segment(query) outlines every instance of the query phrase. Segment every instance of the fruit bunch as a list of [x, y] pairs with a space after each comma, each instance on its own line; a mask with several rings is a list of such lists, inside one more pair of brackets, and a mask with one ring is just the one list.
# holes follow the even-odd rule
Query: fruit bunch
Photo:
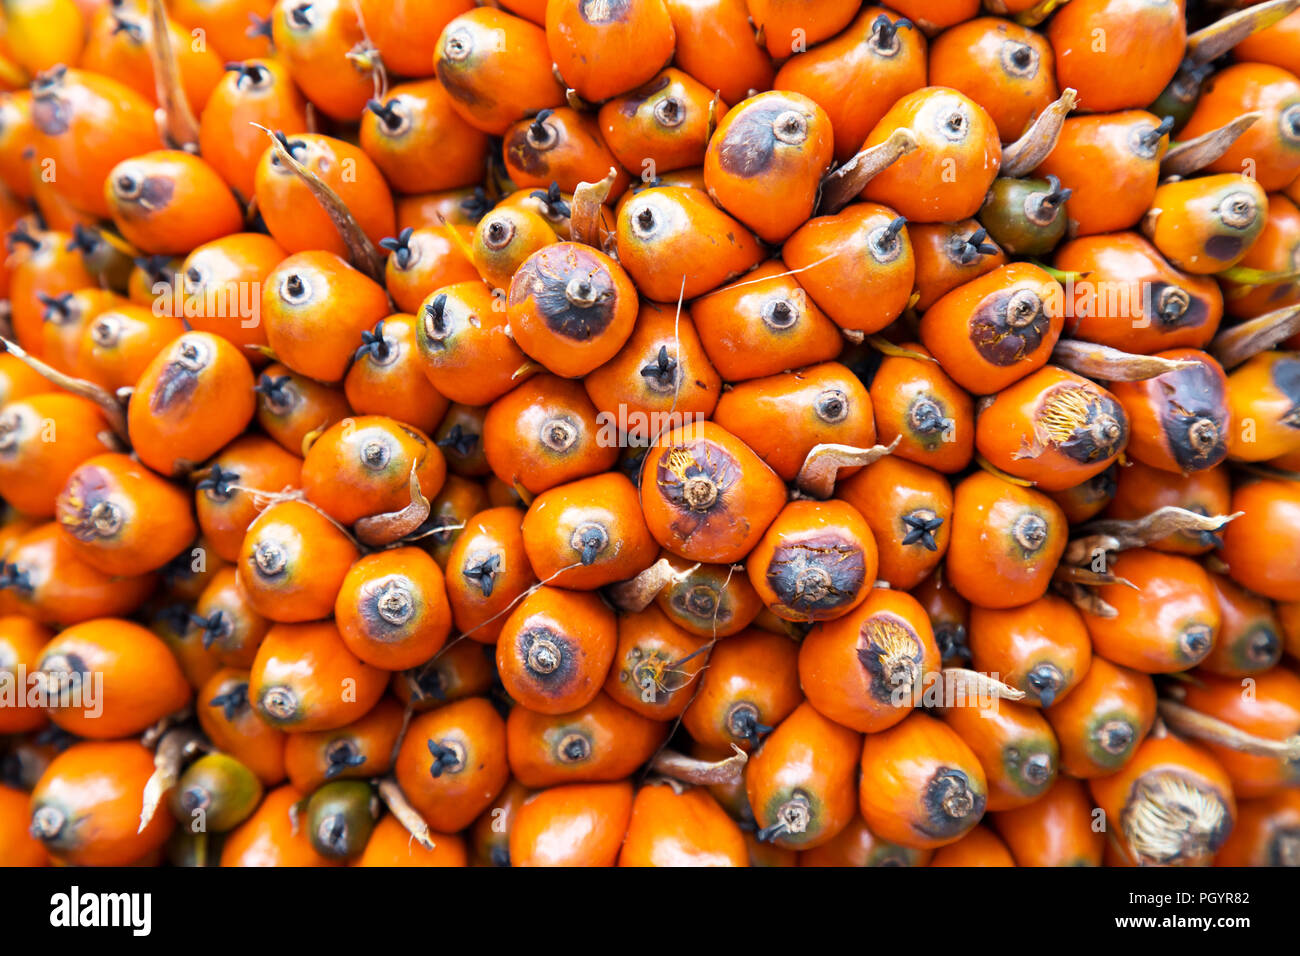
[[1181, 865], [1300, 864], [1300, 2], [1144, 0], [505, 0], [5, 0], [0, 5], [0, 222], [6, 237], [0, 395], [0, 865]]

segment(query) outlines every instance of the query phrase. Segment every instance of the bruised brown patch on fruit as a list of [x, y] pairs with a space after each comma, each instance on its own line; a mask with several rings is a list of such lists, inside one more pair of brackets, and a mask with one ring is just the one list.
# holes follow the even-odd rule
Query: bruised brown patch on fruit
[[1179, 467], [1185, 472], [1200, 470], [1213, 466], [1225, 458], [1228, 450], [1226, 436], [1230, 421], [1223, 381], [1206, 366], [1199, 364], [1193, 368], [1167, 373], [1160, 377], [1159, 418], [1168, 447]]
[[1242, 237], [1230, 235], [1217, 235], [1208, 239], [1205, 244], [1205, 252], [1211, 257], [1223, 261], [1233, 260], [1241, 252], [1244, 243]]
[[39, 80], [33, 86], [33, 98], [31, 108], [31, 116], [34, 124], [45, 136], [58, 136], [67, 132], [71, 124], [71, 111], [69, 103], [60, 95], [61, 91], [57, 79], [44, 83]]
[[1013, 365], [1036, 350], [1043, 341], [1050, 328], [1050, 320], [1037, 293], [1027, 288], [999, 290], [985, 298], [974, 311], [969, 323], [971, 341], [981, 356], [994, 365], [1002, 367]]
[[724, 493], [741, 478], [741, 467], [731, 454], [716, 444], [705, 440], [697, 440], [687, 444], [670, 448], [657, 465], [656, 483], [662, 496], [681, 511], [703, 515], [725, 507]]
[[1134, 784], [1121, 815], [1120, 826], [1129, 848], [1140, 864], [1164, 865], [1207, 862], [1223, 843], [1232, 827], [1232, 816], [1223, 797], [1205, 783], [1171, 769], [1158, 769], [1145, 774]]
[[832, 532], [785, 539], [774, 551], [766, 572], [766, 581], [779, 600], [781, 609], [806, 620], [824, 619], [831, 612], [852, 602], [865, 583], [865, 562], [860, 545], [846, 536]]
[[596, 26], [614, 22], [627, 22], [632, 6], [632, 0], [583, 0], [579, 5], [579, 14], [586, 23]]
[[545, 156], [550, 147], [542, 147], [530, 138], [530, 127], [526, 125], [516, 129], [510, 134], [505, 143], [505, 150], [511, 164], [531, 175], [545, 178], [550, 168]]
[[370, 583], [363, 594], [358, 609], [361, 619], [365, 621], [367, 634], [382, 640], [398, 642], [410, 631], [413, 621], [419, 620], [422, 603], [417, 595], [417, 588], [411, 580], [403, 575], [391, 575], [383, 579]]
[[189, 400], [197, 388], [200, 371], [188, 367], [180, 362], [169, 362], [158, 379], [158, 383], [149, 398], [151, 411], [162, 414], [166, 413], [176, 406]]
[[1112, 397], [1096, 389], [1073, 385], [1064, 385], [1051, 390], [1039, 408], [1035, 424], [1035, 444], [1016, 453], [1016, 457], [1037, 457], [1048, 445], [1075, 461], [1087, 463], [1111, 457], [1124, 446], [1128, 435], [1127, 419], [1121, 405]]
[[532, 688], [539, 693], [550, 698], [557, 698], [566, 693], [578, 673], [578, 657], [579, 651], [571, 637], [551, 626], [539, 624], [524, 628], [515, 639], [514, 654], [522, 665], [522, 671]]
[[624, 116], [629, 118], [634, 117], [641, 107], [656, 94], [668, 87], [672, 79], [666, 74], [661, 74], [643, 86], [625, 95], [620, 104], [619, 109]]
[[62, 528], [78, 540], [85, 542], [117, 537], [122, 530], [124, 519], [121, 508], [112, 498], [113, 487], [105, 470], [94, 466], [83, 466], [72, 474], [57, 501], [57, 518]]
[[606, 265], [585, 249], [570, 249], [561, 256], [547, 255], [534, 256], [521, 265], [515, 277], [513, 288], [520, 289], [523, 298], [531, 298], [538, 314], [553, 333], [579, 342], [588, 340], [602, 333], [612, 323], [618, 303], [618, 293], [614, 279]]
[[929, 837], [938, 838], [954, 836], [968, 829], [973, 821], [977, 820], [983, 815], [986, 799], [984, 794], [976, 790], [967, 774], [962, 769], [943, 767], [935, 771], [927, 783], [922, 800], [925, 813], [924, 822], [917, 825], [916, 829]]
[[722, 170], [739, 178], [751, 178], [767, 171], [772, 164], [779, 146], [784, 145], [797, 148], [806, 141], [808, 120], [799, 104], [788, 101], [777, 101], [769, 105], [745, 109], [731, 121], [719, 147], [718, 162]]
[[881, 613], [868, 618], [860, 627], [857, 654], [859, 662], [867, 671], [871, 678], [871, 693], [879, 702], [891, 702], [896, 695], [908, 700], [922, 675], [924, 648], [921, 641], [909, 623], [894, 615]]
[[1275, 386], [1291, 403], [1291, 407], [1280, 419], [1281, 423], [1291, 428], [1300, 429], [1300, 360], [1291, 358], [1282, 358], [1274, 364], [1271, 371], [1272, 379]]
[[1149, 315], [1163, 329], [1201, 326], [1209, 316], [1209, 306], [1202, 298], [1194, 296], [1178, 285], [1159, 281], [1153, 281], [1144, 285], [1144, 315]]
[[472, 81], [475, 65], [475, 37], [472, 31], [463, 26], [451, 33], [441, 46], [435, 65], [435, 70], [439, 81], [453, 98], [470, 105], [490, 107], [495, 105], [495, 100]]

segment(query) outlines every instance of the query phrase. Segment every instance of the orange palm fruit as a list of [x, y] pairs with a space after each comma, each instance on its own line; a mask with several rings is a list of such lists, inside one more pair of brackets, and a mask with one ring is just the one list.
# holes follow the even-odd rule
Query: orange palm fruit
[[992, 814], [993, 827], [1008, 847], [1018, 866], [1100, 866], [1106, 836], [1094, 826], [1094, 810], [1092, 800], [1082, 781], [1062, 776], [1038, 800], [1020, 807]]
[[376, 824], [360, 857], [350, 865], [362, 867], [462, 867], [468, 865], [468, 856], [463, 838], [458, 835], [432, 832], [428, 835], [434, 846], [431, 850], [411, 839], [411, 834], [393, 815], [387, 815]]
[[636, 290], [624, 269], [610, 256], [581, 243], [562, 242], [544, 246], [523, 262], [515, 273], [509, 289], [508, 315], [512, 334], [523, 351], [555, 373], [567, 377], [582, 376], [615, 356], [631, 334], [637, 312]]
[[1118, 859], [1130, 865], [1207, 865], [1231, 831], [1236, 815], [1236, 803], [1229, 778], [1219, 763], [1203, 749], [1172, 736], [1150, 737], [1144, 742], [1130, 762], [1117, 773], [1090, 780], [1091, 795], [1105, 815], [1108, 832], [1116, 836]]
[[643, 518], [635, 486], [622, 473], [609, 472], [561, 485], [539, 494], [530, 506], [522, 525], [525, 551], [535, 574], [555, 587], [588, 590], [632, 578], [653, 563], [659, 549]]
[[[984, 471], [977, 471], [956, 485], [951, 536], [945, 567], [949, 578], [963, 598], [985, 607], [1016, 607], [1045, 595], [1057, 564], [1065, 549], [1067, 527], [1062, 510], [1043, 493], [1010, 483]], [[994, 575], [1001, 583], [997, 593], [991, 593], [986, 583]]]
[[[674, 302], [693, 299], [718, 287], [755, 266], [767, 256], [760, 242], [737, 220], [713, 205], [705, 191], [687, 187], [666, 186], [640, 191], [621, 207], [617, 215], [616, 244], [618, 260], [643, 296], [658, 302]], [[665, 263], [678, 263], [682, 268], [665, 268]]]
[[236, 439], [222, 449], [200, 474], [195, 487], [195, 509], [199, 526], [216, 553], [224, 561], [237, 562], [246, 530], [269, 503], [260, 495], [275, 495], [300, 485], [302, 459], [286, 451], [275, 442], [259, 435], [247, 435]]
[[777, 516], [745, 561], [750, 580], [765, 605], [780, 618], [800, 622], [827, 621], [845, 616], [869, 596], [877, 577], [877, 549], [871, 529], [857, 508], [845, 501], [791, 501]]
[[424, 300], [417, 315], [417, 343], [424, 362], [425, 374], [438, 392], [454, 402], [476, 406], [487, 405], [516, 387], [524, 376], [535, 370], [529, 358], [515, 341], [507, 313], [507, 300], [497, 296], [481, 281], [462, 281], [441, 288]]
[[890, 206], [868, 202], [851, 204], [839, 213], [808, 219], [782, 246], [782, 260], [816, 304], [842, 328], [867, 333], [880, 331], [900, 316], [910, 300], [915, 277], [915, 261], [905, 219]]
[[540, 110], [561, 105], [565, 92], [552, 74], [553, 57], [547, 45], [547, 36], [541, 27], [499, 9], [475, 8], [450, 19], [439, 37], [433, 55], [437, 77], [452, 99], [452, 105], [468, 123], [491, 135], [502, 135], [513, 123]]
[[1045, 709], [1045, 713], [1055, 732], [1060, 746], [1062, 769], [1074, 777], [1084, 779], [1112, 773], [1125, 765], [1152, 727], [1156, 714], [1156, 687], [1149, 675], [1113, 664], [1101, 656], [1094, 656], [1086, 673], [1065, 698]]
[[[871, 400], [867, 390], [848, 367], [835, 361], [737, 384], [721, 396], [712, 420], [739, 438], [787, 482], [794, 482], [810, 451], [819, 444], [838, 444], [870, 448], [876, 439]], [[849, 467], [839, 470], [838, 478], [847, 478], [858, 469]]]
[[[1198, 683], [1188, 685], [1181, 704], [1258, 738], [1283, 741], [1300, 732], [1300, 677], [1282, 666], [1252, 676], [1253, 685], [1243, 685], [1241, 678], [1197, 672]], [[1299, 774], [1294, 761], [1282, 755], [1249, 753], [1215, 741], [1206, 741], [1203, 745], [1219, 762], [1230, 778], [1235, 796], [1244, 799], [1270, 796], [1296, 784]]]
[[444, 286], [464, 281], [476, 281], [479, 277], [478, 270], [458, 242], [457, 238], [470, 242], [476, 231], [463, 225], [439, 225], [433, 228], [401, 227], [397, 235], [381, 240], [380, 246], [390, 252], [385, 265], [385, 285], [401, 312], [417, 316], [425, 299]]
[[836, 722], [863, 733], [877, 733], [904, 721], [942, 664], [928, 616], [918, 602], [906, 593], [876, 588], [857, 609], [833, 621], [821, 623], [810, 632], [799, 649], [798, 666], [800, 683], [812, 706]]
[[1064, 326], [1062, 287], [1049, 274], [1029, 263], [1013, 263], [976, 278], [943, 296], [926, 311], [920, 329], [922, 344], [960, 386], [977, 395], [994, 394], [1045, 365]]
[[1215, 866], [1286, 866], [1296, 859], [1296, 830], [1300, 823], [1300, 790], [1287, 789], [1271, 797], [1252, 800], [1243, 800], [1238, 807], [1238, 819], [1214, 860]]
[[199, 690], [196, 700], [196, 711], [201, 728], [218, 749], [233, 756], [254, 772], [264, 785], [270, 787], [284, 780], [286, 775], [286, 734], [263, 720], [249, 699], [249, 671], [224, 667], [212, 674]]
[[727, 752], [733, 744], [746, 751], [754, 751], [765, 736], [803, 702], [797, 666], [799, 647], [786, 636], [751, 628], [720, 642], [714, 647], [698, 691], [683, 714], [683, 724], [695, 741]]
[[751, 550], [785, 503], [785, 488], [777, 474], [743, 443], [715, 423], [703, 422], [675, 429], [658, 440], [644, 459], [641, 503], [650, 532], [660, 544], [685, 558], [721, 563], [738, 561]]
[[675, 784], [665, 782], [645, 785], [638, 791], [618, 862], [620, 866], [748, 866], [748, 854], [742, 832], [704, 787], [679, 790]]
[[559, 72], [567, 84], [588, 101], [599, 102], [639, 86], [653, 76], [672, 57], [676, 32], [664, 0], [646, 0], [640, 3], [616, 2], [605, 5], [595, 5], [574, 0], [557, 0], [546, 5], [546, 40]]
[[1049, 365], [1002, 389], [977, 415], [976, 448], [988, 461], [1009, 474], [1032, 482], [1043, 491], [1062, 491], [1091, 478], [1105, 470], [1125, 450], [1132, 430], [1124, 407], [1115, 396], [1083, 376]]
[[565, 714], [586, 706], [599, 694], [614, 657], [617, 640], [616, 617], [594, 594], [544, 586], [530, 593], [507, 617], [496, 644], [497, 669], [505, 689], [516, 703], [542, 714]]
[[295, 371], [323, 382], [341, 382], [362, 335], [391, 312], [384, 289], [329, 251], [317, 250], [290, 255], [267, 275], [262, 288], [261, 317], [266, 326], [267, 341], [279, 361]]
[[984, 771], [988, 786], [987, 809], [992, 812], [1028, 805], [1041, 798], [1056, 779], [1059, 767], [1059, 747], [1051, 725], [1038, 709], [1021, 704], [992, 697], [986, 699], [965, 700], [940, 712], [941, 719], [961, 736], [977, 756]]
[[161, 639], [142, 626], [117, 618], [100, 618], [67, 628], [41, 650], [40, 670], [50, 693], [59, 703], [48, 710], [51, 720], [63, 729], [89, 739], [106, 740], [136, 734], [188, 703], [193, 693], [173, 655]]
[[473, 516], [464, 532], [451, 549], [446, 564], [446, 587], [456, 630], [480, 643], [494, 644], [503, 629], [508, 613], [537, 578], [526, 556], [521, 528], [524, 512], [516, 507], [505, 506], [485, 509]]
[[246, 202], [254, 197], [257, 167], [266, 146], [265, 129], [279, 130], [291, 136], [307, 131], [306, 103], [282, 60], [259, 56], [229, 63], [199, 116], [199, 145], [201, 154], [237, 194]]
[[917, 140], [917, 147], [868, 181], [861, 194], [863, 199], [888, 205], [913, 222], [946, 222], [972, 217], [979, 209], [1001, 165], [1002, 151], [997, 128], [989, 114], [978, 103], [956, 90], [932, 86], [901, 96], [870, 131], [863, 148], [871, 148], [887, 141], [896, 130], [908, 128]]
[[57, 863], [74, 866], [126, 866], [160, 848], [176, 824], [170, 813], [156, 812], [147, 824], [141, 827], [141, 794], [154, 769], [153, 756], [147, 748], [133, 740], [76, 743], [51, 761], [32, 793], [30, 803], [31, 831]]
[[985, 109], [996, 124], [1001, 142], [1014, 142], [1029, 125], [1057, 96], [1052, 48], [1043, 36], [1024, 26], [997, 17], [980, 17], [958, 25], [940, 35], [929, 49], [929, 85], [948, 87], [964, 93]]
[[56, 518], [71, 547], [85, 562], [109, 575], [138, 575], [157, 570], [185, 549], [198, 534], [188, 492], [165, 480], [126, 455], [113, 453], [90, 458], [73, 471], [56, 501]]
[[451, 631], [452, 619], [441, 569], [428, 553], [416, 547], [403, 547], [367, 555], [353, 564], [343, 581], [334, 608], [335, 619], [345, 645], [362, 661], [385, 670], [401, 670], [427, 662], [442, 648]]
[[1024, 692], [1026, 704], [1048, 708], [1071, 692], [1085, 678], [1092, 660], [1092, 649], [1089, 635], [1079, 612], [1070, 603], [1055, 595], [1047, 595], [1019, 607], [996, 609], [972, 606], [969, 617], [970, 649], [973, 666]]
[[114, 222], [124, 238], [142, 251], [152, 254], [182, 255], [205, 243], [240, 230], [243, 224], [242, 211], [230, 189], [212, 166], [200, 158], [179, 150], [164, 150], [145, 153], [121, 162], [110, 171], [104, 185], [105, 194]]
[[663, 551], [660, 556], [667, 559], [676, 576], [655, 596], [656, 603], [672, 621], [690, 633], [709, 638], [730, 636], [748, 627], [763, 608], [762, 602], [747, 577], [732, 566], [719, 564], [694, 564]]
[[301, 477], [303, 491], [309, 501], [340, 523], [351, 526], [371, 517], [400, 511], [411, 503], [414, 483], [427, 500], [435, 497], [445, 481], [446, 465], [442, 452], [434, 442], [415, 429], [386, 416], [366, 415], [345, 419], [326, 430], [308, 449], [303, 462]]
[[1276, 601], [1290, 601], [1295, 597], [1300, 579], [1295, 562], [1279, 559], [1279, 555], [1295, 553], [1297, 529], [1296, 515], [1300, 513], [1300, 494], [1292, 482], [1263, 479], [1239, 483], [1232, 496], [1231, 513], [1245, 512], [1222, 531], [1221, 557], [1229, 564], [1229, 576], [1239, 584]]
[[37, 77], [32, 85], [33, 144], [39, 156], [52, 160], [58, 172], [52, 188], [74, 206], [100, 218], [111, 214], [103, 189], [110, 170], [121, 160], [162, 147], [151, 102], [119, 81], [91, 72], [55, 66]]
[[1095, 593], [1119, 613], [1112, 618], [1085, 611], [1083, 616], [1093, 642], [1094, 651], [1112, 662], [1148, 673], [1166, 673], [1185, 670], [1201, 662], [1211, 651], [1219, 633], [1222, 618], [1210, 576], [1191, 558], [1144, 549], [1134, 549], [1115, 556], [1107, 568], [1126, 582], [1101, 585]]
[[214, 574], [211, 581], [199, 595], [189, 620], [190, 627], [198, 632], [201, 645], [221, 665], [241, 668], [251, 666], [261, 641], [271, 624], [253, 609], [238, 583], [236, 570], [226, 565]]
[[819, 104], [801, 93], [772, 90], [745, 100], [725, 113], [708, 145], [704, 160], [704, 178], [709, 195], [765, 241], [778, 244], [798, 228], [814, 211], [823, 177], [832, 162], [834, 141], [831, 120]]
[[110, 450], [110, 442], [103, 437], [108, 431], [108, 423], [100, 409], [87, 399], [62, 392], [50, 392], [22, 397], [7, 402], [0, 411], [0, 493], [10, 505], [35, 518], [47, 518], [54, 515], [57, 497], [68, 478], [84, 461]]
[[1011, 853], [999, 837], [986, 827], [977, 825], [960, 839], [937, 850], [928, 865], [934, 867], [1007, 867], [1016, 865]]
[[666, 723], [644, 717], [614, 702], [607, 694], [599, 693], [588, 704], [570, 712], [556, 715], [540, 714], [519, 705], [512, 710], [507, 722], [507, 750], [510, 771], [525, 786], [538, 788], [573, 782], [597, 782], [624, 779], [660, 749], [670, 729]]
[[690, 313], [707, 357], [725, 381], [733, 383], [779, 373], [791, 367], [802, 367], [836, 359], [842, 350], [843, 340], [837, 327], [779, 260], [771, 260], [750, 271], [744, 278], [694, 301]]
[[925, 467], [894, 455], [889, 455], [862, 469], [837, 486], [835, 495], [857, 509], [870, 529], [879, 557], [877, 576], [894, 588], [908, 590], [918, 585], [941, 561], [948, 547], [952, 513], [952, 490], [945, 477]]
[[506, 762], [506, 724], [485, 698], [471, 697], [420, 715], [412, 721], [397, 757], [394, 772], [403, 792], [432, 828], [442, 832], [456, 832], [468, 826], [492, 801], [507, 783], [511, 772]]
[[858, 791], [863, 818], [875, 833], [900, 845], [935, 849], [957, 841], [979, 822], [986, 808], [988, 794], [986, 777], [975, 754], [956, 732], [937, 719], [917, 711], [890, 729], [866, 736], [861, 753], [862, 774]]
[[303, 502], [290, 500], [274, 504], [261, 513], [250, 526], [241, 546], [237, 567], [238, 579], [254, 609], [272, 620], [292, 622], [317, 620], [332, 613], [339, 590], [350, 567], [359, 556], [358, 547], [330, 519]]
[[[864, 5], [851, 24], [840, 34], [789, 58], [780, 68], [772, 85], [775, 89], [796, 91], [816, 101], [827, 112], [834, 129], [835, 160], [844, 164], [859, 150], [873, 127], [898, 98], [926, 85], [926, 39], [911, 21], [880, 6]], [[937, 80], [934, 85], [954, 85]]]
[[136, 454], [147, 465], [165, 476], [179, 473], [212, 456], [248, 427], [255, 410], [252, 368], [237, 348], [225, 339], [207, 332], [187, 332], [158, 354], [142, 374], [135, 387], [127, 415], [128, 428]]
[[[481, 180], [489, 146], [488, 137], [465, 121], [452, 107], [452, 98], [436, 79], [430, 78], [418, 82], [402, 83], [390, 88], [383, 100], [371, 99], [361, 120], [360, 145], [375, 162], [395, 191], [403, 193], [424, 193], [473, 185]], [[389, 14], [380, 14], [380, 22], [389, 21]], [[431, 59], [424, 66], [425, 73], [432, 69]]]
[[973, 453], [975, 430], [974, 404], [969, 394], [952, 380], [938, 362], [927, 360], [931, 354], [917, 343], [906, 343], [903, 348], [916, 356], [896, 355], [884, 357], [871, 381], [870, 392], [879, 442], [889, 445], [898, 440], [893, 456], [950, 474], [964, 470], [970, 462]]
[[8, 785], [0, 784], [0, 818], [0, 867], [41, 867], [49, 865], [50, 859], [43, 844], [29, 832], [28, 806], [30, 797], [27, 792]]
[[[1069, 10], [1061, 9], [1048, 26], [1047, 37], [1055, 53], [1056, 76], [1062, 88], [1071, 87], [1079, 91], [1080, 108], [1094, 113], [1143, 106], [1154, 101], [1174, 76], [1183, 58], [1187, 35], [1183, 0], [1151, 3], [1146, 0], [1084, 0]], [[1107, 38], [1105, 42], [1097, 42], [1098, 36]]]
[[381, 697], [387, 685], [387, 673], [360, 661], [344, 644], [334, 622], [325, 621], [305, 624], [277, 624], [270, 629], [261, 644], [250, 671], [248, 697], [260, 717], [274, 727], [297, 732], [329, 730], [352, 723], [371, 709]]
[[[6, 674], [6, 682], [12, 686], [20, 697], [25, 696], [26, 689], [19, 677], [20, 673], [32, 674], [38, 670], [43, 649], [55, 635], [53, 631], [25, 617], [15, 615], [0, 617], [0, 673]], [[7, 706], [0, 709], [0, 733], [17, 734], [39, 729], [47, 724], [47, 716], [42, 708], [24, 706]], [[4, 845], [0, 844], [0, 854]]]
[[1250, 250], [1263, 230], [1267, 215], [1267, 195], [1258, 182], [1242, 174], [1234, 172], [1166, 183], [1157, 188], [1151, 211], [1143, 222], [1143, 229], [1153, 244], [1174, 267], [1195, 275], [1206, 275], [1223, 271], [1238, 263]]
[[102, 572], [83, 561], [74, 550], [57, 523], [49, 522], [25, 530], [12, 542], [0, 571], [0, 606], [8, 613], [20, 613], [43, 623], [68, 626], [101, 617], [132, 614], [156, 588], [158, 576], [152, 573], [129, 577]]
[[752, 92], [770, 88], [775, 71], [771, 59], [756, 38], [745, 0], [665, 0], [676, 33], [675, 65], [712, 90], [718, 90], [727, 103], [738, 103]]
[[847, 867], [925, 866], [931, 858], [931, 851], [902, 846], [881, 839], [872, 833], [859, 814], [833, 839], [821, 845], [799, 853], [798, 865], [809, 867]]
[[634, 787], [629, 781], [609, 783], [569, 784], [553, 787], [532, 795], [519, 808], [510, 833], [509, 856], [513, 866], [613, 866], [617, 860], [629, 823], [634, 803]]
[[495, 475], [508, 485], [521, 487], [534, 494], [540, 494], [568, 482], [607, 471], [617, 460], [618, 450], [601, 428], [597, 411], [580, 382], [544, 373], [532, 377], [491, 404], [483, 421], [482, 445], [484, 454]]
[[605, 692], [619, 704], [641, 715], [660, 720], [672, 720], [680, 716], [696, 692], [696, 680], [706, 666], [710, 647], [705, 638], [691, 633], [675, 624], [657, 605], [651, 605], [641, 611], [620, 616], [618, 623], [618, 642], [604, 687]]
[[789, 0], [746, 0], [752, 23], [762, 36], [768, 53], [774, 59], [780, 59], [806, 46], [834, 36], [851, 21], [857, 10], [857, 4], [847, 0], [828, 0], [810, 5]]
[[368, 778], [386, 773], [392, 767], [394, 751], [404, 724], [402, 707], [390, 697], [384, 697], [369, 712], [353, 723], [333, 730], [293, 733], [286, 735], [284, 750], [284, 763], [290, 782], [301, 791], [309, 793], [328, 780]]
[[1200, 664], [1201, 669], [1220, 676], [1242, 678], [1271, 671], [1281, 659], [1284, 650], [1281, 627], [1272, 602], [1239, 586], [1221, 574], [1211, 573], [1210, 579], [1220, 611], [1221, 623], [1212, 651]]
[[771, 842], [786, 849], [807, 849], [828, 842], [849, 824], [855, 815], [854, 778], [862, 736], [822, 716], [811, 704], [804, 702], [779, 724], [745, 768], [746, 790], [760, 842]]
[[337, 865], [341, 862], [326, 857], [315, 849], [306, 827], [295, 827], [290, 810], [308, 796], [287, 784], [269, 792], [252, 816], [224, 838], [219, 864], [224, 867], [276, 867], [320, 867]]

